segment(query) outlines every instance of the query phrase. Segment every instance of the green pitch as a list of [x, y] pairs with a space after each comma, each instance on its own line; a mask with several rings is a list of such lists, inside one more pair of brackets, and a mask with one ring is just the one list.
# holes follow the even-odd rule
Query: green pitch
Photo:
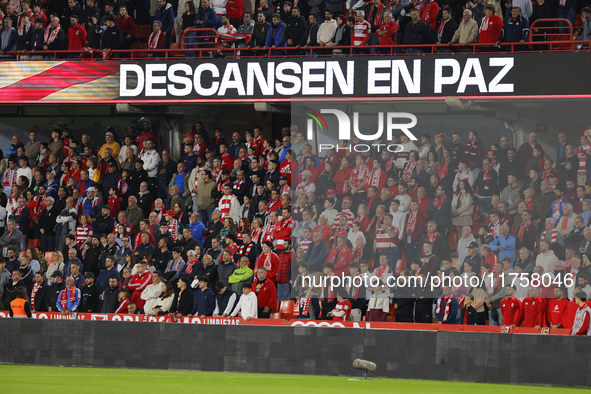
[[588, 389], [570, 389], [551, 387], [502, 385], [490, 384], [411, 380], [381, 379], [362, 381], [346, 377], [229, 373], [155, 370], [109, 369], [0, 365], [0, 385], [2, 393], [40, 393], [44, 394], [57, 393], [129, 393], [163, 393], [186, 392], [192, 388], [201, 392], [270, 393], [351, 393], [389, 393], [396, 392], [417, 394], [448, 393], [452, 394], [473, 393], [483, 394], [507, 392], [528, 394], [573, 393], [588, 393]]

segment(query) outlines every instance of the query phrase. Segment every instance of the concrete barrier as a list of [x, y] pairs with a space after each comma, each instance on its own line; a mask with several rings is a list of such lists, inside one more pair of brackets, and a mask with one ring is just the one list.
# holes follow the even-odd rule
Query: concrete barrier
[[591, 339], [587, 337], [575, 337], [550, 335], [502, 334], [462, 332], [442, 332], [341, 328], [194, 325], [189, 324], [61, 320], [36, 320], [0, 319], [0, 329], [5, 339], [0, 342], [0, 363], [64, 366], [165, 369], [265, 373], [362, 376], [360, 372], [352, 367], [352, 361], [358, 358], [374, 361], [378, 366], [375, 377], [454, 381], [591, 387]]

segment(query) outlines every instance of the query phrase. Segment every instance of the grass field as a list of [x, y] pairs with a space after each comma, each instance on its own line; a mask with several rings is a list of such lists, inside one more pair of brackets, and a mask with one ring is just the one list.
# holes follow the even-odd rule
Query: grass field
[[505, 385], [412, 380], [380, 379], [362, 381], [344, 377], [228, 373], [154, 370], [107, 369], [0, 365], [0, 393], [81, 393], [85, 394], [98, 393], [149, 393], [184, 392], [191, 390], [218, 392], [261, 393], [356, 393], [388, 393], [397, 392], [418, 394], [447, 393], [453, 394], [472, 393], [484, 394], [505, 392], [526, 394], [575, 393], [589, 393], [588, 389], [570, 389], [551, 387]]

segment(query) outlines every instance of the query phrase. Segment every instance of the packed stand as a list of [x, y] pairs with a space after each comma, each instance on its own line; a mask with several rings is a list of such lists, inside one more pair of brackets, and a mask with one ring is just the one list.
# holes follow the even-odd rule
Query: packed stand
[[[41, 51], [80, 51], [72, 54], [61, 53], [56, 56], [72, 58], [89, 57], [90, 52], [108, 59], [114, 50], [145, 49], [148, 57], [163, 57], [162, 49], [180, 49], [182, 41], [185, 48], [195, 50], [183, 52], [186, 57], [194, 57], [198, 48], [211, 49], [215, 40], [217, 49], [241, 48], [240, 56], [293, 56], [309, 55], [312, 47], [316, 55], [347, 54], [390, 54], [394, 45], [407, 45], [405, 53], [432, 52], [424, 47], [412, 47], [412, 45], [438, 44], [437, 52], [472, 51], [472, 47], [448, 47], [452, 44], [478, 44], [481, 51], [508, 51], [512, 46], [499, 46], [500, 43], [513, 43], [514, 50], [525, 50], [530, 34], [530, 27], [535, 21], [551, 18], [566, 18], [575, 29], [575, 39], [591, 41], [591, 0], [574, 1], [518, 0], [507, 2], [488, 0], [460, 1], [451, 3], [429, 0], [418, 1], [396, 0], [383, 1], [327, 0], [273, 1], [267, 0], [213, 0], [189, 1], [169, 0], [123, 2], [68, 0], [67, 5], [57, 1], [35, 2], [28, 0], [11, 0], [0, 2], [0, 18], [3, 22], [0, 32], [0, 59], [13, 59], [17, 50], [21, 59], [42, 59]], [[559, 22], [560, 30], [552, 29], [554, 22], [541, 21], [535, 27], [533, 41], [547, 41], [546, 34], [569, 33], [566, 22]], [[235, 55], [231, 52], [207, 51], [199, 54], [205, 56]], [[119, 52], [115, 57], [127, 57], [128, 52]], [[535, 49], [548, 49], [543, 44]]]

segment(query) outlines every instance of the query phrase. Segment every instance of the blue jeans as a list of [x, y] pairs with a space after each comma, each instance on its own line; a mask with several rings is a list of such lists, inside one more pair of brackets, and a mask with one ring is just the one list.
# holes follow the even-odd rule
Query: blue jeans
[[[370, 46], [379, 45], [379, 39], [375, 34], [371, 34], [370, 37], [368, 44]], [[378, 54], [378, 52], [377, 48], [371, 48], [370, 50], [370, 54], [374, 55]]]
[[290, 300], [290, 285], [291, 284], [288, 283], [284, 284], [277, 284], [277, 300], [282, 301], [286, 300], [284, 301]]
[[209, 221], [211, 217], [211, 215], [215, 208], [210, 208], [212, 209], [200, 210], [199, 209], [200, 217], [200, 221], [207, 227]]
[[424, 52], [424, 50], [417, 48], [406, 48], [406, 53], [410, 53], [423, 54]]
[[165, 183], [164, 181], [160, 180], [158, 182], [158, 198], [162, 199], [165, 202], [168, 198], [169, 196], [168, 191], [168, 187]]
[[[574, 9], [568, 9], [560, 7], [559, 7], [557, 12], [558, 18], [561, 18], [569, 20], [574, 29], [576, 10]], [[567, 33], [571, 30], [567, 28], [568, 24], [564, 22], [559, 22], [559, 27], [564, 27], [559, 30], [559, 33]]]
[[480, 218], [483, 223], [484, 221], [484, 213], [490, 213], [492, 206], [492, 197], [479, 197], [478, 199], [478, 203]]
[[495, 308], [498, 317], [498, 321], [493, 320], [492, 316], [492, 312], [489, 308], [488, 315], [489, 313], [489, 325], [492, 326], [500, 326], [503, 324], [503, 320], [500, 308]]
[[480, 168], [476, 168], [474, 169], [473, 170], [474, 174], [474, 178], [477, 179], [479, 174], [481, 171], [481, 169]]
[[43, 247], [45, 251], [55, 251], [55, 236], [53, 236], [41, 235], [41, 239], [42, 247]]
[[376, 253], [376, 259], [377, 259], [374, 265], [375, 267], [379, 266], [379, 259], [381, 255], [385, 255], [388, 261], [388, 265], [391, 269], [394, 274], [395, 274], [396, 265], [399, 258], [400, 254], [398, 247], [395, 247], [390, 249], [378, 251]]

